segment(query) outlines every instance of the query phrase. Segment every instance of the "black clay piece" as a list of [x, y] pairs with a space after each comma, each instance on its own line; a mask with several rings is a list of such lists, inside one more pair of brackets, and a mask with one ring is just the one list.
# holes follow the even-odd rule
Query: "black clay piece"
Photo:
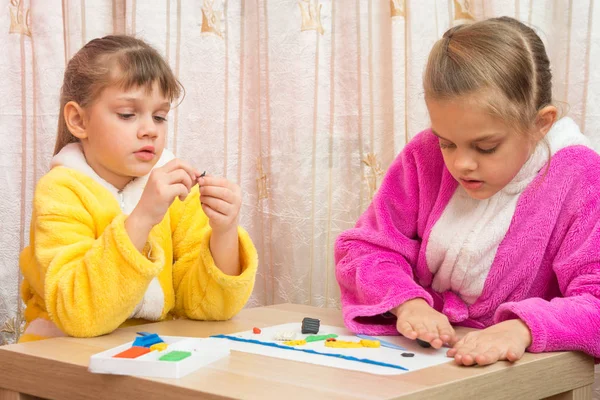
[[304, 334], [317, 334], [319, 330], [320, 326], [320, 320], [311, 318], [305, 317], [302, 322], [301, 332]]

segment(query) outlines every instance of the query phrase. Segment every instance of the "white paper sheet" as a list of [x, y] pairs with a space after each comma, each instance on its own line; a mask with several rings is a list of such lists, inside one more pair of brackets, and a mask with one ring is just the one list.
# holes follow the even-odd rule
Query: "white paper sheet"
[[[381, 375], [395, 375], [453, 361], [446, 356], [447, 348], [437, 350], [432, 348], [426, 349], [421, 347], [415, 342], [400, 336], [382, 336], [377, 338], [405, 347], [405, 351], [383, 347], [377, 348], [333, 348], [325, 347], [324, 341], [310, 342], [305, 345], [296, 347], [300, 349], [311, 349], [322, 353], [339, 354], [402, 366], [408, 371], [398, 369], [326, 356], [271, 347], [266, 345], [235, 341], [228, 339], [218, 339], [224, 341], [223, 345], [228, 347], [232, 350], [297, 361], [336, 368], [358, 371]], [[310, 335], [301, 333], [301, 323], [291, 323], [262, 328], [261, 334], [254, 334], [251, 330], [227, 335], [235, 337], [273, 343], [283, 343], [273, 339], [278, 331], [293, 331], [296, 335], [295, 339], [302, 339]], [[344, 328], [321, 325], [318, 335], [333, 334], [339, 335], [337, 340], [351, 341], [355, 342], [361, 340]], [[414, 353], [414, 357], [409, 358], [400, 355], [405, 352]]]

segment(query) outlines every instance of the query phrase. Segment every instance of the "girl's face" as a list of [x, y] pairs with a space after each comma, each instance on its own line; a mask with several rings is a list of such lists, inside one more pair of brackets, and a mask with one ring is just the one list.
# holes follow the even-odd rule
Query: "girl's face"
[[515, 132], [501, 120], [490, 115], [477, 105], [476, 98], [468, 97], [450, 100], [438, 100], [427, 99], [427, 106], [429, 111], [433, 133], [439, 137], [439, 143], [447, 169], [471, 197], [482, 200], [490, 197], [505, 187], [516, 175], [532, 153], [536, 143], [530, 135], [525, 135]]
[[118, 87], [111, 86], [104, 89], [94, 103], [85, 109], [85, 138], [81, 140], [87, 161], [100, 177], [119, 189], [121, 189], [134, 178], [148, 174], [159, 159], [164, 148], [167, 130], [166, 118], [170, 108], [170, 102], [162, 95], [156, 83], [154, 83], [150, 92], [144, 87], [135, 87], [126, 91]]

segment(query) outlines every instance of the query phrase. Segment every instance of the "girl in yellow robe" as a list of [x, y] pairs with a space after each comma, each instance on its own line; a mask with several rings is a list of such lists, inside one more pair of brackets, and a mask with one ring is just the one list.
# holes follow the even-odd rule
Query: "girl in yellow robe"
[[93, 337], [111, 332], [131, 319], [155, 321], [176, 317], [204, 320], [226, 320], [239, 312], [251, 295], [258, 263], [256, 251], [249, 236], [238, 224], [241, 196], [241, 188], [225, 179], [203, 174], [165, 149], [166, 119], [172, 102], [180, 96], [181, 86], [162, 57], [145, 42], [129, 36], [109, 36], [89, 41], [68, 63], [61, 92], [57, 142], [50, 170], [37, 184], [34, 197], [29, 246], [21, 253], [20, 266], [24, 279], [21, 291], [25, 306], [26, 330], [20, 342], [59, 336]]

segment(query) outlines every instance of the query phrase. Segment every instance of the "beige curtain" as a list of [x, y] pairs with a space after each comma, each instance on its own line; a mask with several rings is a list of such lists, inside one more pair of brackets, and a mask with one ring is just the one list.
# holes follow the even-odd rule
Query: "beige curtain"
[[595, 144], [600, 147], [600, 69], [592, 67], [600, 62], [600, 3], [592, 0], [488, 0], [36, 0], [0, 0], [0, 126], [1, 130], [0, 175], [2, 179], [0, 203], [0, 340], [11, 341], [17, 336], [22, 319], [18, 291], [18, 253], [28, 241], [32, 194], [37, 180], [47, 171], [53, 147], [58, 109], [58, 95], [65, 63], [89, 39], [113, 33], [135, 34], [149, 41], [164, 55], [186, 88], [186, 99], [171, 114], [168, 147], [179, 156], [212, 173], [226, 176], [241, 185], [245, 194], [241, 220], [256, 242], [261, 261], [256, 287], [249, 306], [291, 302], [327, 307], [339, 307], [339, 293], [334, 275], [333, 244], [338, 233], [352, 225], [369, 202], [386, 168], [411, 137], [429, 125], [422, 93], [421, 76], [430, 46], [451, 25], [501, 15], [516, 17], [538, 29], [547, 46], [553, 65], [555, 98], [568, 106], [569, 112]]

